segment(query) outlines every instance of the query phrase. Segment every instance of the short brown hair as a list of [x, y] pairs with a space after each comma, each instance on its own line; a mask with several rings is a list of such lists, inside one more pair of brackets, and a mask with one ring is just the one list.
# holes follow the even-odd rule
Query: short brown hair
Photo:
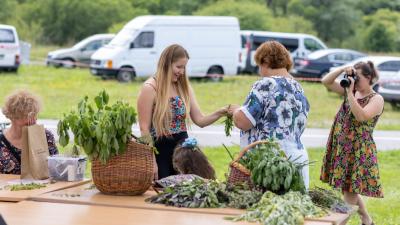
[[24, 90], [20, 90], [15, 92], [7, 97], [6, 98], [4, 106], [2, 109], [3, 114], [8, 118], [11, 120], [18, 119], [23, 119], [27, 118], [32, 115], [37, 115], [41, 108], [41, 104], [39, 98], [35, 95], [28, 91]]
[[286, 68], [289, 72], [292, 66], [292, 62], [290, 54], [288, 50], [280, 43], [276, 41], [267, 41], [257, 48], [254, 58], [257, 65], [259, 66], [263, 64], [267, 64], [268, 67], [272, 69]]

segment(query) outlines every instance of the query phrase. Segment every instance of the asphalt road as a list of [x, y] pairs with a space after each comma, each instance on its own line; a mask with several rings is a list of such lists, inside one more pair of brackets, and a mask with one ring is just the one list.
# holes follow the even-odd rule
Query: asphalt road
[[[200, 128], [193, 125], [189, 131], [189, 135], [196, 138], [201, 146], [208, 146], [212, 147], [217, 146], [222, 146], [222, 144], [228, 145], [238, 145], [240, 141], [240, 135], [239, 130], [235, 129], [233, 132], [231, 137], [225, 137], [224, 127], [221, 125], [213, 125], [205, 128]], [[373, 135], [375, 141], [378, 149], [383, 151], [388, 150], [400, 150], [400, 131], [375, 131]], [[329, 129], [323, 129], [307, 128], [302, 136], [302, 141], [306, 148], [325, 147], [328, 137], [329, 133]], [[39, 120], [38, 123], [43, 125], [54, 133], [56, 137], [56, 140], [58, 140], [57, 132], [57, 120]], [[132, 128], [133, 133], [137, 135], [140, 134], [138, 126], [134, 125]]]

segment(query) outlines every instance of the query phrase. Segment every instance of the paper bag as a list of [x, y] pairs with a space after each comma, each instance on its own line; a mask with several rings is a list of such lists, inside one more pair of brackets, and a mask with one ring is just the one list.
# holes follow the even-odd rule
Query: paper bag
[[21, 179], [47, 179], [49, 176], [47, 157], [49, 156], [48, 146], [45, 131], [43, 125], [33, 125], [31, 126], [23, 127], [22, 134], [22, 141], [21, 164]]

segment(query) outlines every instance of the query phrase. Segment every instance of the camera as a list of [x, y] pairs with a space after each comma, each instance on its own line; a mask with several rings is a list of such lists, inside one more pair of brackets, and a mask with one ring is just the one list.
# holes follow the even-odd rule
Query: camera
[[340, 82], [340, 86], [344, 88], [346, 88], [350, 86], [351, 84], [351, 80], [348, 78], [351, 77], [354, 79], [355, 83], [355, 85], [358, 81], [358, 76], [356, 74], [355, 68], [354, 70], [353, 68], [351, 74], [349, 74], [345, 73], [344, 77]]

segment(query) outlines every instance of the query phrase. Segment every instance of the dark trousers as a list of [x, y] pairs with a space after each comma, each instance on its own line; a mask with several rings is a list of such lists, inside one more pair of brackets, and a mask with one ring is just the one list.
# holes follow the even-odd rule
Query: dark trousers
[[182, 132], [180, 133], [174, 134], [168, 137], [159, 137], [159, 138], [155, 140], [155, 146], [159, 152], [156, 156], [156, 160], [158, 168], [158, 179], [161, 179], [168, 176], [177, 174], [173, 167], [172, 158], [174, 151], [175, 147], [181, 142], [188, 137], [188, 136], [187, 132]]

